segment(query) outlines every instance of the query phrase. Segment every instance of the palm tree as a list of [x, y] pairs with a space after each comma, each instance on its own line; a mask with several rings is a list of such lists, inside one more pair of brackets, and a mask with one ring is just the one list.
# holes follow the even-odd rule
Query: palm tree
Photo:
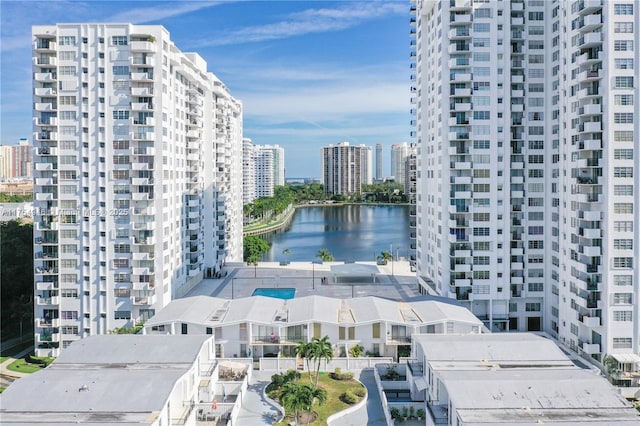
[[289, 248], [285, 248], [282, 252], [282, 253], [285, 257], [285, 261], [287, 261], [289, 253], [290, 254], [291, 254], [291, 250]]
[[324, 262], [330, 262], [334, 260], [333, 256], [327, 249], [323, 248], [318, 251], [316, 255], [317, 258]]
[[298, 345], [295, 348], [295, 352], [297, 356], [305, 360], [309, 377], [310, 384], [312, 380], [311, 377], [311, 373], [309, 352], [311, 348], [311, 344], [303, 341], [300, 341]]
[[321, 365], [322, 360], [330, 361], [333, 357], [333, 350], [329, 337], [325, 335], [325, 336], [320, 339], [314, 337], [309, 345], [311, 346], [308, 352], [307, 351], [307, 356], [314, 360], [316, 363], [316, 372], [315, 387], [317, 388], [319, 376], [319, 372]]
[[393, 260], [393, 255], [391, 252], [387, 251], [382, 251], [378, 257], [378, 259], [382, 260], [384, 263], [385, 265], [389, 260]]
[[[311, 413], [312, 408], [316, 401], [321, 405], [325, 403], [327, 399], [327, 391], [324, 389], [313, 388], [311, 384], [304, 384], [297, 382], [288, 382], [281, 388], [279, 399], [283, 406], [289, 411], [293, 411], [296, 424], [298, 424], [300, 411], [307, 411]], [[308, 425], [312, 416], [308, 416]]]

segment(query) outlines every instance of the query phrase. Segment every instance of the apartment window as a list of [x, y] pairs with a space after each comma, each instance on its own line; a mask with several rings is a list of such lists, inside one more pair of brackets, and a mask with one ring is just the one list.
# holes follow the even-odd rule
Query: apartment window
[[617, 33], [633, 33], [633, 22], [615, 22], [614, 25], [614, 32]]
[[614, 4], [614, 15], [633, 15], [633, 4]]
[[531, 178], [543, 178], [544, 176], [544, 170], [542, 169], [530, 169], [528, 172], [528, 176]]
[[633, 240], [631, 239], [614, 239], [614, 249], [628, 250], [632, 250], [633, 248]]
[[529, 47], [529, 49], [535, 50], [539, 50], [544, 49], [544, 41], [542, 40], [530, 40], [528, 45]]
[[115, 75], [129, 75], [129, 66], [123, 65], [116, 65], [112, 67], [113, 73]]
[[633, 279], [632, 275], [614, 275], [613, 277], [613, 281], [614, 285], [619, 286], [632, 286], [633, 284]]
[[531, 78], [543, 78], [545, 77], [543, 68], [530, 68], [532, 69], [528, 69], [528, 76]]
[[531, 207], [543, 207], [544, 205], [544, 198], [528, 198], [528, 206]]
[[579, 334], [579, 329], [577, 325], [573, 323], [571, 323], [570, 326], [570, 332], [576, 336], [580, 335]]
[[76, 311], [61, 311], [60, 314], [60, 318], [64, 320], [76, 320], [78, 317], [78, 312]]
[[58, 38], [58, 42], [60, 46], [75, 46], [76, 44], [76, 37], [74, 36], [59, 36]]
[[474, 149], [490, 149], [490, 141], [488, 140], [475, 140], [474, 139], [473, 144]]
[[533, 292], [542, 292], [544, 289], [544, 284], [542, 283], [528, 283], [528, 291]]
[[113, 119], [120, 120], [128, 120], [129, 118], [129, 111], [127, 110], [114, 110], [113, 113]]
[[473, 118], [476, 120], [490, 120], [490, 112], [488, 111], [474, 111], [473, 114]]
[[115, 288], [114, 291], [114, 297], [119, 298], [128, 298], [131, 296], [131, 292], [129, 288]]
[[528, 229], [528, 234], [531, 235], [543, 235], [544, 233], [544, 227], [542, 226], [529, 226]]
[[634, 69], [634, 60], [631, 58], [616, 58], [615, 60], [614, 58], [614, 63], [615, 69]]
[[117, 253], [129, 253], [130, 251], [130, 245], [128, 244], [114, 244], [114, 252]]
[[77, 289], [61, 289], [60, 292], [61, 297], [64, 298], [76, 298], [78, 297], [78, 293]]
[[475, 241], [473, 244], [473, 249], [476, 251], [491, 251], [491, 243], [487, 241]]
[[544, 64], [544, 55], [532, 55], [530, 54], [528, 58], [528, 63], [531, 64]]
[[614, 43], [614, 51], [633, 51], [633, 41], [631, 40], [615, 40]]
[[129, 260], [127, 259], [113, 259], [113, 268], [128, 268], [129, 266]]
[[473, 191], [475, 192], [479, 192], [483, 193], [490, 192], [490, 184], [474, 184], [473, 187]]
[[473, 235], [476, 236], [490, 236], [490, 228], [486, 227], [479, 227], [477, 228], [473, 228]]
[[127, 45], [128, 43], [127, 36], [112, 36], [112, 45], [120, 46]]
[[114, 314], [114, 319], [118, 320], [119, 319], [124, 319], [128, 320], [131, 319], [131, 311], [115, 311]]
[[617, 142], [633, 142], [633, 132], [631, 131], [614, 131], [614, 141]]
[[633, 267], [633, 258], [631, 257], [614, 257], [613, 260], [613, 266], [614, 268], [625, 269], [632, 269]]
[[627, 178], [632, 178], [633, 176], [633, 168], [631, 167], [614, 167], [614, 177]]
[[543, 21], [544, 19], [544, 12], [529, 12], [528, 17], [529, 17], [529, 21]]
[[488, 8], [482, 8], [474, 10], [474, 18], [491, 18], [492, 16], [492, 9]]
[[614, 122], [617, 124], [633, 124], [633, 113], [614, 113]]
[[544, 241], [542, 240], [530, 240], [532, 241], [528, 241], [528, 248], [531, 249], [543, 249], [544, 247]]
[[614, 221], [614, 231], [621, 232], [633, 232], [633, 221]]
[[614, 185], [614, 195], [619, 196], [633, 196], [633, 189], [634, 191], [633, 185]]
[[614, 311], [613, 313], [614, 318], [613, 319], [614, 321], [623, 322], [631, 322], [632, 320], [632, 311]]
[[181, 334], [188, 334], [188, 324], [186, 323], [182, 323], [181, 326]]
[[473, 264], [476, 265], [489, 265], [490, 263], [490, 257], [488, 256], [474, 256], [473, 259]]
[[474, 270], [473, 274], [473, 278], [479, 280], [486, 280], [490, 279], [490, 271], [478, 271]]
[[633, 203], [614, 203], [614, 213], [619, 214], [633, 214]]
[[634, 81], [632, 76], [617, 76], [615, 77], [614, 86], [616, 88], [633, 88]]
[[473, 58], [474, 62], [490, 62], [490, 53], [488, 52], [474, 52], [473, 54]]
[[381, 324], [379, 323], [373, 323], [372, 326], [372, 338], [380, 338], [381, 332], [380, 333], [381, 328]]
[[68, 335], [77, 335], [78, 333], [78, 327], [76, 326], [62, 326], [61, 329], [61, 334]]
[[490, 32], [490, 23], [474, 23], [473, 26], [473, 31], [476, 32]]
[[509, 312], [513, 313], [518, 311], [518, 304], [513, 302], [510, 302], [509, 305]]
[[477, 47], [475, 48], [482, 47], [490, 47], [490, 38], [474, 38], [473, 41], [473, 47]]
[[528, 29], [528, 34], [531, 35], [544, 35], [544, 26], [530, 26]]
[[633, 149], [615, 149], [614, 152], [614, 159], [621, 160], [633, 160]]
[[632, 106], [634, 103], [634, 99], [633, 95], [629, 94], [626, 94], [622, 95], [614, 95], [614, 103], [615, 105], [628, 106]]
[[525, 311], [528, 312], [540, 312], [541, 310], [541, 304], [539, 303], [526, 303], [525, 307]]
[[620, 304], [631, 305], [632, 303], [632, 293], [613, 293], [613, 304], [620, 305]]

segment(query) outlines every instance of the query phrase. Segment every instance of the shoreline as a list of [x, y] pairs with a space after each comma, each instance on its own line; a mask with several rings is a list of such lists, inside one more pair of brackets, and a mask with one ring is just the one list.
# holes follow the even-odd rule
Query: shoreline
[[289, 211], [283, 219], [261, 225], [253, 229], [247, 231], [243, 231], [243, 236], [256, 236], [279, 230], [287, 226], [291, 221], [297, 208], [304, 207], [338, 207], [350, 205], [365, 206], [410, 206], [410, 203], [365, 203], [343, 202], [335, 202], [331, 203], [320, 202], [316, 203], [290, 204]]

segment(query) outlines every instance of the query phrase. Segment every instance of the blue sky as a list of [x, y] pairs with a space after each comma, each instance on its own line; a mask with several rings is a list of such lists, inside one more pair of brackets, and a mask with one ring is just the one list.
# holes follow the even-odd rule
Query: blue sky
[[383, 171], [389, 175], [390, 145], [409, 140], [410, 125], [409, 80], [409, 1], [217, 1], [49, 1], [45, 2], [1, 0], [0, 5], [0, 50], [1, 54], [0, 101], [1, 143], [6, 144], [16, 143], [19, 137], [31, 137], [31, 26], [69, 22], [125, 22], [165, 25], [178, 47], [185, 52], [196, 51], [207, 61], [209, 70], [218, 76], [244, 105], [244, 136], [252, 139], [255, 144], [279, 144], [285, 148], [286, 177], [320, 176], [320, 147], [342, 141], [373, 146], [380, 142], [384, 145]]

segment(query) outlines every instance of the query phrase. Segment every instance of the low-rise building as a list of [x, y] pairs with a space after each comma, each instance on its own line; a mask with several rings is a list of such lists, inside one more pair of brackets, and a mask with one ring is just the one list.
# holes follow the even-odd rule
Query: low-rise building
[[205, 296], [199, 296], [174, 300], [145, 324], [144, 334], [214, 334], [216, 341], [216, 354], [221, 357], [253, 357], [255, 361], [262, 357], [295, 357], [295, 348], [299, 342], [328, 336], [334, 347], [336, 357], [346, 356], [352, 346], [359, 345], [364, 348], [364, 353], [397, 358], [410, 352], [411, 336], [418, 333], [482, 333], [483, 323], [466, 309], [458, 305], [429, 298], [409, 302], [395, 301], [372, 296], [342, 299], [314, 295], [286, 300], [261, 296], [255, 296], [230, 300]]
[[[409, 362], [406, 371], [414, 407], [425, 409], [426, 425], [445, 424], [454, 425], [541, 424], [582, 425], [640, 424], [640, 415], [609, 382], [594, 371], [577, 368], [553, 341], [531, 333], [510, 333], [506, 334], [461, 335], [415, 335], [412, 340], [414, 359]], [[394, 404], [384, 400], [385, 405]]]
[[[3, 425], [22, 424], [46, 424], [67, 425], [83, 423], [163, 425], [194, 424], [199, 420], [217, 421], [237, 414], [241, 398], [236, 397], [242, 388], [246, 389], [248, 369], [240, 369], [230, 376], [224, 363], [216, 361], [213, 337], [204, 335], [180, 336], [96, 335], [74, 342], [46, 369], [17, 380], [0, 397], [0, 416]], [[220, 388], [219, 376], [229, 380], [224, 391]], [[234, 362], [230, 369], [239, 367]]]

